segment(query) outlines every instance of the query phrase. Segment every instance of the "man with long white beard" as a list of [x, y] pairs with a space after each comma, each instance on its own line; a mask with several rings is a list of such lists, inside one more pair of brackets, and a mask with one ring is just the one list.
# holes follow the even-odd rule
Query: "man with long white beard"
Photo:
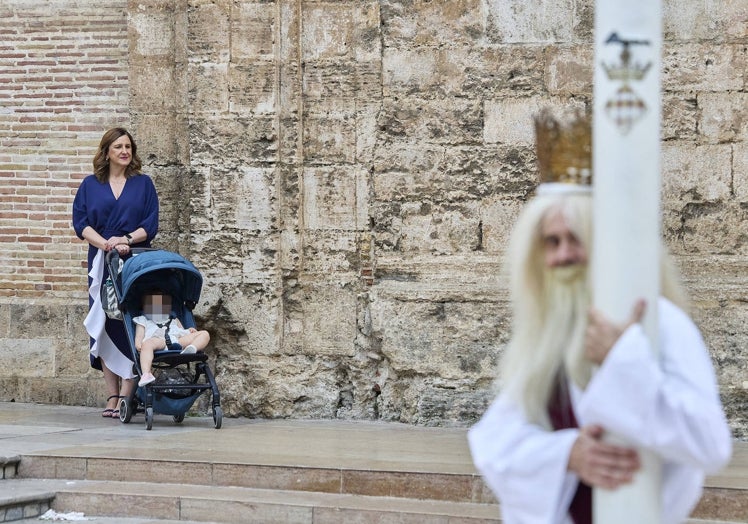
[[[662, 523], [683, 523], [698, 501], [705, 474], [716, 472], [731, 459], [731, 433], [723, 412], [711, 360], [698, 329], [684, 312], [683, 294], [673, 265], [663, 263], [662, 297], [657, 304], [633, 303], [630, 321], [617, 326], [591, 307], [588, 265], [592, 234], [591, 191], [588, 179], [579, 184], [541, 183], [534, 199], [527, 205], [517, 222], [509, 245], [510, 289], [513, 306], [513, 333], [501, 364], [499, 396], [468, 434], [473, 461], [499, 500], [503, 521], [507, 524], [592, 523], [591, 487], [614, 489], [630, 482], [640, 466], [637, 448], [653, 450], [663, 460]], [[655, 356], [639, 322], [647, 306], [659, 308], [659, 356]], [[602, 441], [607, 430], [625, 439], [631, 446], [619, 446]]]

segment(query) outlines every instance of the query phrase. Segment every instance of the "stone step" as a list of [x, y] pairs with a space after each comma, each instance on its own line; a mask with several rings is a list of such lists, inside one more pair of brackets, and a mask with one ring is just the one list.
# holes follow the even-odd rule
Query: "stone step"
[[[23, 458], [18, 475], [24, 478], [68, 479], [77, 481], [142, 483], [180, 485], [186, 489], [223, 488], [233, 489], [240, 488], [263, 491], [302, 492], [305, 497], [314, 495], [379, 497], [492, 506], [496, 515], [499, 508], [481, 478], [471, 474], [406, 471], [376, 471], [369, 469], [217, 463], [186, 460], [149, 460], [133, 458], [68, 457], [60, 456], [34, 455]], [[693, 515], [697, 518], [722, 522], [748, 522], [748, 490], [742, 479], [727, 474], [723, 477], [709, 477], [703, 496]]]
[[[46, 487], [57, 492], [52, 507], [57, 512], [81, 512], [85, 514], [108, 517], [165, 519], [179, 521], [238, 523], [321, 524], [410, 522], [428, 524], [491, 524], [500, 522], [497, 505], [412, 499], [400, 497], [381, 497], [286, 490], [162, 483], [76, 480], [60, 480], [43, 482]], [[18, 480], [13, 482], [34, 484], [39, 481]]]
[[[350, 495], [397, 497], [412, 499], [425, 499], [449, 502], [492, 504], [495, 500], [481, 478], [474, 473], [420, 471], [394, 466], [390, 470], [350, 467], [324, 467], [235, 463], [183, 459], [155, 460], [151, 458], [133, 456], [128, 458], [89, 457], [36, 454], [24, 457], [19, 468], [19, 476], [25, 478], [73, 479], [77, 480], [167, 483], [310, 492]], [[708, 477], [701, 500], [694, 512], [694, 518], [748, 521], [748, 485], [740, 462], [746, 458], [745, 447], [738, 447], [734, 464], [720, 476]]]
[[29, 485], [25, 484], [21, 481], [14, 479], [5, 479], [0, 486], [0, 522], [8, 522], [21, 520], [27, 518], [35, 518], [44, 513], [51, 507], [51, 503], [55, 496], [55, 491], [35, 484]]
[[19, 468], [19, 477], [28, 479], [39, 478], [76, 480], [169, 483], [206, 486], [285, 490], [349, 495], [382, 496], [470, 503], [493, 503], [494, 499], [480, 477], [474, 474], [440, 473], [394, 469], [389, 471], [368, 469], [250, 464], [217, 463], [187, 460], [146, 460], [134, 458], [65, 457], [61, 456], [34, 455], [24, 457]]
[[9, 479], [16, 477], [21, 457], [17, 455], [6, 457], [0, 456], [0, 480]]
[[[13, 482], [15, 491], [57, 493], [51, 506], [54, 511], [63, 515], [71, 512], [82, 513], [89, 519], [104, 524], [177, 524], [242, 523], [246, 522], [296, 524], [391, 523], [448, 524], [500, 524], [499, 507], [493, 504], [462, 503], [389, 497], [377, 497], [279, 490], [158, 483], [104, 481], [17, 480]], [[745, 520], [711, 520], [692, 518], [686, 524], [737, 524]], [[39, 522], [39, 517], [26, 514], [23, 522]]]

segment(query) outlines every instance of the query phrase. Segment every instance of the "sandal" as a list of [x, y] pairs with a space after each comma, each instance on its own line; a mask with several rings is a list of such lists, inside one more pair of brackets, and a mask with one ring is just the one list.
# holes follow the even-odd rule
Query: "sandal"
[[[107, 408], [103, 410], [101, 416], [105, 418], [119, 418], [119, 411], [116, 407], [114, 408]], [[119, 395], [112, 395], [107, 398], [107, 403], [113, 398], [124, 398]]]

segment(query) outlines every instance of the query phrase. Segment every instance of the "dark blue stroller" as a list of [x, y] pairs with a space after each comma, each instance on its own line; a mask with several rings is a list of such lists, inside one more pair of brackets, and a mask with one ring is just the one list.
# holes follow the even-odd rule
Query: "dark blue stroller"
[[[107, 253], [106, 262], [127, 334], [134, 363], [133, 371], [139, 378], [142, 374], [138, 352], [135, 345], [135, 325], [132, 320], [140, 314], [143, 295], [155, 287], [172, 296], [172, 317], [179, 319], [184, 328], [196, 327], [192, 311], [199, 300], [202, 284], [202, 276], [193, 264], [178, 254], [163, 250], [136, 248], [123, 263], [115, 249]], [[207, 364], [207, 355], [203, 352], [180, 354], [181, 347], [177, 344], [154, 353], [153, 370], [158, 380], [145, 386], [135, 388], [129, 397], [120, 399], [119, 410], [122, 423], [129, 423], [133, 415], [144, 410], [147, 430], [152, 428], [154, 413], [172, 415], [174, 422], [182, 423], [186, 413], [201, 394], [207, 391], [212, 391], [212, 411], [215, 428], [221, 428], [223, 415], [220, 405], [220, 394], [212, 372]]]

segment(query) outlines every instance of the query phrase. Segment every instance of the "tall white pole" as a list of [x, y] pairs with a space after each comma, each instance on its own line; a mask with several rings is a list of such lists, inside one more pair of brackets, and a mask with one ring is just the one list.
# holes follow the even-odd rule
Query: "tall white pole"
[[[623, 322], [629, 318], [636, 299], [644, 298], [648, 305], [643, 327], [656, 349], [656, 307], [660, 280], [661, 212], [660, 207], [661, 163], [660, 158], [662, 13], [660, 0], [597, 0], [595, 14], [595, 49], [593, 109], [594, 237], [592, 259], [594, 304], [616, 322]], [[656, 524], [661, 522], [661, 462], [654, 454], [639, 450], [644, 464], [633, 483], [613, 491], [595, 489], [593, 497], [593, 521], [598, 524]], [[610, 435], [609, 441], [623, 442], [618, 436]]]

